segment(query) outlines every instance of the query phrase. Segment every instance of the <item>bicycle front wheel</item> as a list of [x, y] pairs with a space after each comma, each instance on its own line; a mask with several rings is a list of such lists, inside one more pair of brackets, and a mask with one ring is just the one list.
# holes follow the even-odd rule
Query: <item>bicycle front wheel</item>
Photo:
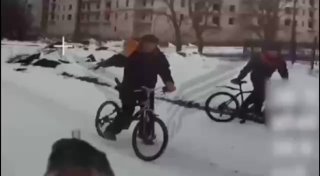
[[[150, 124], [147, 130], [148, 131], [146, 134], [146, 126], [142, 120], [139, 121], [133, 130], [132, 143], [134, 151], [137, 157], [145, 161], [151, 161], [155, 160], [161, 156], [165, 150], [168, 144], [168, 131], [166, 126], [164, 122], [160, 119], [156, 117], [153, 117], [153, 125], [150, 130]], [[145, 143], [145, 138], [147, 137], [152, 139], [147, 139], [152, 141], [152, 143]]]
[[113, 122], [113, 121], [118, 114], [119, 114], [121, 109], [120, 108], [117, 103], [116, 103], [112, 101], [107, 101], [103, 103], [102, 103], [98, 109], [95, 120], [95, 125], [97, 132], [99, 135], [99, 136], [103, 137], [103, 133], [107, 125], [108, 125]]
[[217, 122], [227, 122], [231, 121], [236, 117], [235, 115], [237, 111], [239, 108], [239, 103], [237, 99], [231, 94], [226, 92], [219, 92], [210, 96], [206, 101], [205, 106], [205, 110], [210, 119], [211, 119]]

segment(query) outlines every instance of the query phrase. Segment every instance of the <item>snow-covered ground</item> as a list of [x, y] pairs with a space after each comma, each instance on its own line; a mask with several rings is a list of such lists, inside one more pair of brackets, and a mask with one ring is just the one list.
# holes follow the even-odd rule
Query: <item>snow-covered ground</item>
[[[111, 51], [95, 51], [92, 47], [87, 51], [78, 48], [68, 49], [65, 59], [69, 60], [71, 64], [61, 65], [54, 69], [35, 67], [30, 67], [24, 72], [18, 72], [13, 69], [21, 67], [16, 64], [7, 64], [5, 60], [17, 54], [34, 53], [44, 45], [38, 44], [37, 46], [16, 42], [20, 46], [10, 45], [1, 46], [2, 119], [1, 138], [2, 146], [1, 157], [2, 169], [1, 174], [8, 176], [18, 176], [23, 175], [30, 176], [43, 175], [52, 144], [58, 139], [71, 136], [71, 130], [80, 129], [82, 138], [106, 153], [117, 176], [145, 176], [149, 175], [188, 176], [269, 176], [274, 168], [273, 144], [274, 134], [267, 127], [251, 123], [241, 125], [236, 121], [221, 124], [212, 122], [203, 111], [188, 109], [160, 101], [156, 102], [156, 111], [165, 122], [170, 132], [169, 145], [165, 152], [158, 160], [148, 163], [140, 161], [134, 154], [131, 145], [131, 130], [122, 132], [117, 142], [106, 141], [97, 135], [94, 126], [94, 119], [97, 108], [104, 101], [108, 99], [117, 100], [117, 92], [109, 88], [97, 86], [93, 84], [60, 76], [59, 74], [65, 71], [82, 76], [97, 76], [102, 81], [112, 84], [114, 77], [122, 78], [122, 70], [115, 68], [102, 69], [95, 72], [86, 69], [90, 64], [81, 62], [81, 58], [93, 53], [96, 58], [107, 58], [115, 53]], [[174, 53], [169, 48], [164, 50], [168, 57], [178, 90], [167, 97], [174, 99], [178, 98], [203, 103], [210, 94], [220, 90], [214, 87], [218, 85], [228, 84], [229, 80], [237, 75], [244, 63], [240, 61], [227, 62], [219, 58], [208, 58], [193, 54], [183, 57]], [[308, 66], [298, 64], [290, 68], [290, 81], [304, 81], [307, 86], [319, 85], [319, 75], [312, 76], [308, 75]], [[319, 173], [317, 166], [319, 162], [319, 156], [312, 156], [311, 170], [315, 173]], [[42, 57], [54, 59], [59, 56], [53, 53]], [[113, 46], [113, 50], [120, 51], [119, 47]], [[276, 73], [273, 79], [280, 79]], [[193, 53], [191, 48], [187, 53]], [[250, 89], [250, 83], [245, 88]], [[318, 153], [318, 148], [313, 152]], [[159, 86], [163, 84], [159, 80]]]

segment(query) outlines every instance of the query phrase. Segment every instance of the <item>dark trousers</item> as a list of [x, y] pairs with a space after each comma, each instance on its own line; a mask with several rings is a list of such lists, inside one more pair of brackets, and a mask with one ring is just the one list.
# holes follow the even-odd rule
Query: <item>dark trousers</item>
[[249, 110], [249, 107], [252, 103], [254, 106], [254, 112], [259, 115], [263, 114], [262, 113], [261, 111], [265, 98], [265, 83], [263, 82], [253, 82], [253, 86], [254, 88], [252, 93], [246, 98], [241, 106], [240, 111], [240, 116], [244, 117], [245, 115]]
[[[146, 100], [146, 96], [145, 95], [141, 93], [127, 92], [123, 92], [122, 94], [121, 92], [120, 98], [122, 102], [122, 112], [115, 118], [114, 122], [107, 127], [108, 132], [109, 131], [111, 131], [115, 134], [119, 134], [122, 130], [122, 129], [127, 128], [129, 127], [131, 123], [133, 118], [133, 114], [135, 110], [135, 107], [140, 104], [139, 103], [144, 101]], [[150, 108], [153, 109], [154, 109], [154, 94], [151, 94], [150, 101]]]

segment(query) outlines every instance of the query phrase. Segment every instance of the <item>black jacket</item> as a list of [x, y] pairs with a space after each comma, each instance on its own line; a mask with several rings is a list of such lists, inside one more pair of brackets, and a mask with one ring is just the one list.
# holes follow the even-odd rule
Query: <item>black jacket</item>
[[106, 67], [112, 66], [119, 67], [124, 67], [124, 72], [122, 84], [122, 88], [126, 90], [131, 91], [138, 89], [142, 86], [146, 86], [150, 88], [154, 88], [157, 82], [157, 76], [159, 75], [164, 83], [169, 82], [174, 82], [171, 74], [169, 62], [164, 54], [158, 50], [153, 53], [144, 53], [137, 51], [133, 53], [130, 57], [126, 57], [120, 54], [115, 55], [110, 58], [109, 59], [98, 64], [99, 66]]
[[247, 74], [251, 72], [251, 81], [255, 84], [264, 84], [267, 79], [269, 79], [276, 70], [278, 71], [282, 78], [287, 79], [288, 79], [288, 72], [285, 60], [284, 61], [281, 57], [270, 59], [268, 59], [268, 57], [264, 55], [254, 55], [247, 64], [240, 72], [238, 79], [241, 80], [246, 77]]

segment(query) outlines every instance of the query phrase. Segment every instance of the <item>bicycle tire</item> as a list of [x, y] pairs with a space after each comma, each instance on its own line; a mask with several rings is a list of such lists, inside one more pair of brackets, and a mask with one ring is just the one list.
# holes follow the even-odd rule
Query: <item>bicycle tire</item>
[[144, 156], [140, 151], [137, 145], [137, 141], [139, 128], [141, 122], [139, 121], [136, 125], [133, 131], [132, 138], [132, 143], [133, 149], [137, 157], [144, 161], [151, 161], [155, 160], [161, 156], [164, 152], [168, 144], [168, 130], [164, 122], [160, 119], [156, 117], [154, 117], [154, 123], [158, 123], [160, 126], [162, 130], [163, 134], [163, 142], [161, 146], [159, 151], [155, 154], [152, 156]]
[[105, 102], [101, 104], [97, 111], [95, 119], [95, 127], [99, 136], [104, 137], [103, 134], [103, 133], [100, 128], [99, 125], [100, 125], [99, 121], [100, 119], [100, 115], [104, 107], [110, 104], [110, 105], [114, 106], [117, 114], [119, 114], [121, 109], [117, 103], [113, 101], [105, 101]]
[[230, 117], [225, 119], [221, 119], [217, 118], [211, 114], [210, 103], [213, 99], [219, 96], [223, 95], [224, 96], [228, 96], [234, 103], [235, 101], [236, 109], [237, 110], [238, 110], [240, 106], [239, 105], [239, 101], [231, 94], [227, 92], [218, 92], [213, 94], [209, 97], [207, 99], [205, 103], [205, 109], [206, 113], [209, 117], [211, 119], [214, 121], [219, 122], [229, 122], [233, 120], [236, 116], [233, 114], [234, 115], [230, 115]]

